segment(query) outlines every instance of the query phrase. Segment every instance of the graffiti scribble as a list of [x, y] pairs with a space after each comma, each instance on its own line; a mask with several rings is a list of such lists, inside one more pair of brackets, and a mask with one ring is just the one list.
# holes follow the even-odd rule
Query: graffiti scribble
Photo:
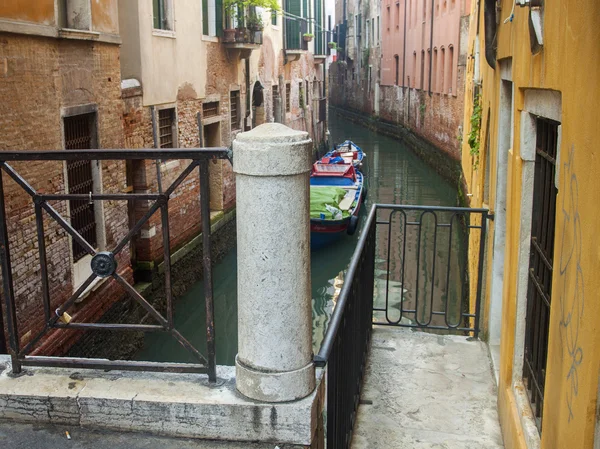
[[584, 353], [579, 336], [580, 326], [584, 308], [584, 277], [581, 265], [582, 247], [581, 225], [578, 207], [578, 180], [573, 168], [574, 148], [572, 148], [567, 162], [563, 163], [563, 185], [565, 190], [562, 195], [562, 205], [563, 219], [560, 264], [559, 298], [560, 314], [561, 319], [559, 325], [563, 355], [568, 357], [571, 365], [566, 377], [569, 387], [566, 393], [566, 400], [569, 413], [568, 422], [574, 418], [573, 401], [577, 397], [579, 388], [578, 370], [584, 358]]

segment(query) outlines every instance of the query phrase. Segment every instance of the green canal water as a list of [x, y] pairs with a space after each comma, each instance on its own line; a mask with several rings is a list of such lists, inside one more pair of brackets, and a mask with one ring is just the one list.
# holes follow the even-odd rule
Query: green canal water
[[[348, 121], [332, 113], [329, 125], [333, 143], [351, 139], [367, 153], [367, 161], [363, 171], [367, 180], [368, 192], [367, 206], [375, 202], [382, 203], [456, 206], [457, 190], [425, 164], [400, 142]], [[337, 243], [312, 254], [311, 262], [314, 351], [318, 350], [334, 306], [333, 300], [337, 285], [341, 283], [360, 234], [361, 228], [353, 237], [346, 236]], [[235, 247], [214, 269], [214, 295], [217, 363], [223, 365], [233, 365], [237, 349], [237, 299], [236, 295], [237, 281], [237, 265]], [[203, 353], [206, 353], [204, 297], [203, 282], [198, 282], [175, 304], [175, 327]], [[181, 362], [195, 362], [184, 349], [168, 334], [157, 333], [146, 335], [143, 347], [136, 356], [136, 360]], [[398, 283], [393, 266], [390, 266], [391, 277], [390, 292]], [[361, 227], [364, 221], [368, 207], [362, 209]], [[385, 242], [378, 241], [378, 247], [385, 246]], [[422, 246], [427, 244], [427, 239], [422, 239]], [[425, 269], [423, 274], [426, 278], [429, 270]], [[378, 266], [386, 262], [378, 259]], [[460, 242], [454, 242], [453, 246], [460, 246]], [[384, 278], [379, 272], [379, 282]]]

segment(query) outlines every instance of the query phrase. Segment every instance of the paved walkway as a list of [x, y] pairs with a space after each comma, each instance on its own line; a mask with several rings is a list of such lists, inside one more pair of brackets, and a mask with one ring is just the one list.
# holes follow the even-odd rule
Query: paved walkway
[[416, 449], [501, 449], [503, 446], [496, 406], [496, 386], [492, 376], [489, 356], [485, 344], [477, 341], [469, 341], [466, 337], [434, 335], [400, 328], [378, 327], [374, 330], [366, 376], [357, 417], [357, 423], [352, 445], [353, 449], [373, 448]]

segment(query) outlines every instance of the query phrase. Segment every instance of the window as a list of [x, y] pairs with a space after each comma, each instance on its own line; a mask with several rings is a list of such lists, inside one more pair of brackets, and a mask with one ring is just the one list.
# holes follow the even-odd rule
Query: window
[[202, 0], [202, 29], [203, 35], [210, 36], [222, 36], [223, 24], [223, 0]]
[[272, 25], [277, 26], [277, 11], [273, 10], [271, 10], [271, 23]]
[[394, 56], [395, 62], [395, 85], [398, 85], [399, 83], [399, 56], [397, 55]]
[[162, 109], [158, 111], [158, 120], [159, 124], [158, 128], [159, 134], [159, 148], [174, 148], [175, 141], [174, 136], [176, 135], [175, 130], [175, 108], [170, 108], [168, 109]]
[[417, 65], [417, 55], [415, 50], [413, 53], [413, 86], [411, 87], [416, 87], [416, 83]]
[[219, 102], [217, 101], [215, 102], [209, 102], [203, 103], [203, 118], [207, 118], [214, 117], [219, 115]]
[[153, 0], [153, 23], [154, 29], [163, 30], [173, 30], [172, 23], [173, 23], [172, 16], [172, 0]]
[[235, 91], [230, 91], [230, 106], [231, 128], [233, 130], [240, 128], [240, 91], [239, 90]]
[[331, 31], [332, 27], [331, 26], [332, 22], [331, 15], [328, 15], [328, 31]]
[[420, 72], [420, 89], [423, 90], [424, 88], [424, 71], [425, 53], [423, 49], [421, 52], [421, 61]]
[[[64, 118], [65, 150], [76, 150], [97, 148], [96, 140], [96, 112]], [[93, 247], [97, 247], [97, 228], [95, 214], [94, 203], [84, 200], [69, 200], [71, 226]], [[67, 161], [67, 181], [69, 194], [88, 194], [94, 191], [94, 183], [92, 169], [92, 160], [78, 160], [76, 161]], [[88, 253], [80, 244], [72, 239], [73, 262], [77, 262]]]
[[368, 48], [369, 46], [369, 40], [370, 32], [369, 28], [370, 24], [369, 20], [367, 19], [365, 23], [366, 30], [365, 31], [365, 48]]
[[395, 5], [396, 5], [396, 19], [395, 21], [396, 29], [399, 29], [400, 21], [400, 5], [398, 1]]
[[380, 18], [381, 17], [377, 16], [377, 45], [379, 45], [380, 37]]
[[440, 91], [441, 93], [445, 93], [445, 85], [446, 87], [445, 78], [445, 62], [446, 64], [445, 57], [445, 48], [441, 48], [441, 54], [440, 69], [440, 73], [441, 87]]
[[374, 20], [376, 19], [372, 18], [371, 21], [371, 40], [372, 44], [370, 45], [374, 45], [375, 44], [374, 29], [375, 31]]
[[299, 107], [303, 109], [305, 105], [304, 90], [303, 84], [301, 81], [299, 84], [299, 94], [298, 92], [299, 100]]
[[448, 82], [448, 93], [451, 94], [453, 93], [453, 75], [454, 61], [454, 57], [453, 46], [449, 46], [449, 53]]
[[433, 92], [437, 91], [437, 57], [438, 55], [437, 48], [434, 48], [433, 59], [432, 76], [431, 85], [431, 89]]
[[389, 32], [391, 25], [391, 11], [389, 5], [387, 8], [387, 29]]
[[286, 106], [286, 112], [290, 112], [291, 108], [290, 107], [291, 87], [291, 85], [290, 83], [286, 83], [286, 100], [285, 98]]
[[555, 223], [557, 189], [555, 185], [556, 158], [559, 123], [543, 118], [536, 118], [536, 151], [530, 249], [530, 256], [528, 284], [523, 378], [528, 394], [537, 427], [541, 431], [547, 356], [553, 270]]

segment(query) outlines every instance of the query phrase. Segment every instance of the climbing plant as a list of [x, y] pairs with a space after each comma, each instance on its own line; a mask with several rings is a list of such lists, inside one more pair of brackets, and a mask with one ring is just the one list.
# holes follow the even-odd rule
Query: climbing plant
[[482, 107], [480, 94], [477, 94], [474, 99], [473, 106], [473, 111], [470, 120], [470, 130], [467, 141], [470, 148], [470, 153], [473, 158], [473, 168], [476, 170], [479, 164], [480, 150], [480, 132], [482, 117]]

